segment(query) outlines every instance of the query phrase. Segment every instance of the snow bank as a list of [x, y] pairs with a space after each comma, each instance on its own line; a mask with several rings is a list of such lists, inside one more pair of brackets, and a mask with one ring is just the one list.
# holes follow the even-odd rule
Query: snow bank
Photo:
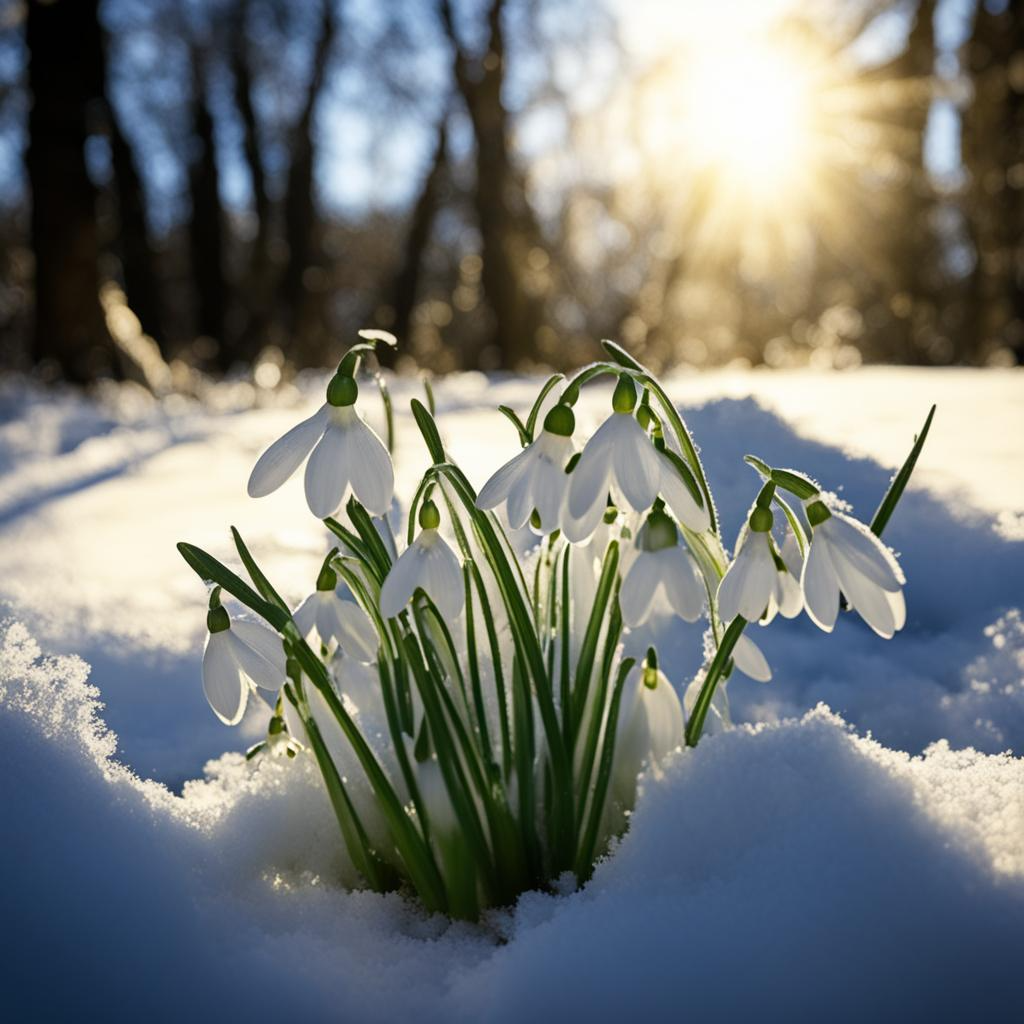
[[840, 718], [821, 706], [799, 720], [737, 729], [676, 757], [662, 778], [647, 781], [630, 832], [584, 891], [564, 896], [529, 895], [479, 929], [427, 918], [400, 897], [345, 892], [339, 883], [347, 873], [323, 795], [301, 763], [225, 755], [179, 797], [117, 765], [84, 662], [71, 657], [44, 659], [23, 626], [7, 626], [0, 655], [0, 796], [7, 824], [0, 850], [6, 949], [0, 970], [10, 1019], [236, 1019], [280, 1013], [311, 1020], [434, 1020], [611, 1019], [692, 1014], [703, 1020], [953, 1019], [1006, 1016], [1024, 997], [1019, 955], [1024, 923], [1024, 761], [936, 745], [915, 758], [854, 735]]

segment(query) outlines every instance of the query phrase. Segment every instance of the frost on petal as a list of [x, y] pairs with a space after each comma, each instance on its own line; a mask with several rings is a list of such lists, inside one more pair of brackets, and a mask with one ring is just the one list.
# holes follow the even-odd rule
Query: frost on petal
[[710, 528], [710, 516], [706, 506], [698, 505], [673, 464], [665, 455], [659, 455], [661, 466], [661, 476], [660, 491], [669, 507], [678, 520], [695, 533], [702, 533]]
[[331, 602], [337, 622], [339, 644], [345, 652], [360, 662], [371, 663], [377, 658], [378, 638], [372, 621], [365, 611], [353, 601], [348, 601], [335, 597]]
[[368, 511], [377, 516], [385, 515], [391, 505], [394, 492], [394, 473], [392, 461], [385, 445], [377, 435], [357, 414], [347, 426], [348, 462], [347, 471], [354, 494]]
[[770, 681], [772, 673], [764, 654], [754, 641], [744, 634], [740, 634], [733, 649], [732, 655], [736, 668], [751, 679], [762, 682]]
[[620, 606], [624, 622], [627, 626], [634, 627], [641, 625], [649, 617], [658, 589], [661, 585], [660, 552], [641, 552], [634, 561], [623, 582], [620, 593]]
[[826, 529], [831, 549], [840, 551], [854, 569], [886, 591], [897, 591], [904, 581], [902, 573], [896, 560], [882, 541], [865, 526], [855, 520], [840, 513], [835, 513], [820, 526]]
[[824, 536], [814, 536], [804, 565], [801, 582], [801, 586], [808, 615], [817, 626], [827, 632], [831, 632], [834, 627], [839, 607], [839, 583], [830, 556], [827, 540]]
[[422, 531], [435, 533], [424, 545], [425, 557], [422, 564], [421, 578], [417, 585], [429, 595], [448, 622], [454, 621], [462, 610], [464, 598], [463, 576], [459, 560], [447, 542], [435, 531]]
[[247, 487], [248, 495], [255, 498], [268, 495], [279, 488], [295, 471], [323, 433], [328, 422], [328, 408], [325, 403], [317, 412], [291, 429], [269, 447], [259, 458], [251, 473]]
[[524, 473], [528, 472], [533, 460], [533, 447], [532, 445], [517, 455], [494, 473], [481, 490], [476, 501], [477, 507], [483, 510], [494, 509], [508, 499], [510, 491]]
[[407, 548], [393, 565], [382, 586], [379, 605], [382, 616], [387, 619], [397, 616], [408, 603], [419, 583], [420, 565], [423, 555], [419, 538]]
[[206, 697], [211, 707], [220, 719], [227, 725], [236, 725], [241, 719], [245, 709], [248, 692], [242, 681], [240, 668], [233, 657], [228, 640], [230, 630], [210, 635], [203, 657], [202, 670], [203, 686]]
[[662, 578], [668, 599], [674, 613], [686, 622], [696, 622], [702, 613], [706, 596], [706, 590], [698, 569], [692, 556], [681, 546], [658, 553], [663, 559]]
[[644, 430], [631, 415], [615, 414], [614, 418], [619, 421], [615, 445], [612, 453], [616, 482], [626, 500], [635, 511], [642, 512], [651, 506], [657, 496], [663, 477], [659, 455]]
[[886, 639], [890, 639], [896, 631], [893, 609], [887, 599], [887, 592], [870, 579], [862, 575], [847, 557], [845, 550], [836, 546], [830, 546], [830, 555], [837, 573], [840, 586], [850, 605], [876, 633]]
[[283, 669], [269, 661], [252, 647], [232, 628], [225, 632], [231, 655], [245, 676], [260, 688], [276, 693], [285, 682], [285, 673]]
[[331, 423], [314, 449], [306, 466], [305, 479], [305, 492], [308, 505], [312, 513], [320, 519], [330, 516], [340, 505], [348, 484], [348, 467], [349, 451], [347, 440], [347, 428]]
[[595, 433], [587, 443], [579, 460], [570, 476], [568, 503], [568, 512], [571, 519], [587, 521], [595, 506], [599, 505], [602, 513], [605, 507], [608, 485], [611, 473], [612, 448], [615, 438], [615, 421], [620, 414], [613, 414]]

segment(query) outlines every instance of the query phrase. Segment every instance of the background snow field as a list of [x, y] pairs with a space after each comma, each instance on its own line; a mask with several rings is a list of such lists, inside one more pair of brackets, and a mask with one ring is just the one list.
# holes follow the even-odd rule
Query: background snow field
[[[268, 407], [254, 409], [244, 388], [218, 387], [205, 405], [153, 405], [123, 388], [100, 402], [40, 395], [9, 382], [0, 392], [0, 839], [3, 1020], [243, 1020], [281, 1015], [300, 1020], [661, 1020], [1010, 1020], [1024, 1003], [1024, 528], [1024, 376], [1019, 372], [870, 370], [838, 375], [713, 373], [669, 382], [696, 436], [731, 544], [759, 482], [740, 460], [746, 451], [808, 471], [868, 519], [933, 400], [940, 407], [916, 477], [885, 535], [907, 573], [907, 629], [886, 644], [850, 615], [827, 638], [804, 619], [754, 632], [776, 674], [769, 685], [734, 677], [728, 690], [738, 727], [672, 759], [663, 777], [646, 781], [629, 833], [581, 893], [528, 896], [479, 928], [427, 918], [399, 897], [344, 891], [350, 874], [326, 797], [309, 765], [268, 758], [249, 764], [238, 753], [262, 734], [268, 711], [255, 707], [237, 731], [221, 727], [205, 703], [199, 677], [205, 594], [173, 546], [185, 538], [232, 564], [228, 524], [235, 524], [286, 597], [298, 600], [312, 587], [328, 537], [304, 507], [299, 478], [260, 502], [245, 497], [245, 479], [260, 449], [311, 408], [323, 378], [312, 376]], [[478, 486], [517, 443], [496, 405], [528, 406], [536, 381], [463, 375], [438, 384], [438, 413], [450, 450]], [[699, 666], [702, 628], [674, 621], [637, 632], [630, 644], [658, 643], [661, 665], [678, 685]], [[399, 413], [398, 492], [405, 499], [427, 457], [409, 416]], [[602, 414], [609, 392], [596, 389], [583, 398], [582, 417]], [[415, 384], [397, 381], [396, 408], [405, 410]]]

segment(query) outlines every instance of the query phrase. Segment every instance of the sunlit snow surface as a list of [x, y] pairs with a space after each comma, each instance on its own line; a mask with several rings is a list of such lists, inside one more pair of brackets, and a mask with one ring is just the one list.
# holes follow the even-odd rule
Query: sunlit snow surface
[[[184, 538], [230, 560], [229, 524], [236, 524], [284, 594], [297, 600], [311, 587], [328, 538], [304, 508], [300, 477], [266, 500], [247, 500], [244, 481], [260, 449], [313, 407], [319, 377], [255, 410], [244, 387], [217, 389], [206, 404], [155, 407], [123, 389], [103, 403], [34, 393], [18, 382], [0, 384], [0, 716], [0, 779], [4, 1018], [243, 1019], [254, 1014], [321, 1020], [664, 1019], [980, 1019], [1012, 1016], [1024, 998], [1024, 761], [999, 752], [1024, 752], [1024, 376], [1016, 372], [873, 370], [840, 375], [713, 375], [676, 378], [669, 384], [697, 438], [731, 543], [758, 482], [740, 460], [746, 452], [811, 473], [868, 519], [932, 401], [940, 406], [917, 476], [886, 534], [907, 573], [908, 628], [888, 644], [847, 615], [829, 638], [803, 620], [756, 632], [776, 674], [771, 683], [729, 682], [734, 717], [752, 725], [709, 739], [646, 786], [629, 834], [583, 893], [530, 897], [480, 930], [426, 919], [399, 898], [344, 892], [346, 875], [327, 801], [302, 763], [245, 763], [238, 754], [265, 728], [266, 712], [254, 711], [239, 730], [224, 729], [205, 705], [199, 680], [204, 590], [173, 549]], [[450, 450], [478, 485], [517, 442], [495, 405], [528, 406], [534, 382], [464, 375], [438, 386], [438, 415]], [[700, 662], [700, 626], [657, 630], [662, 663], [678, 681]], [[399, 415], [398, 490], [406, 498], [427, 458], [410, 417]], [[584, 398], [582, 419], [602, 416], [609, 394], [598, 389]], [[399, 409], [417, 389], [402, 380], [393, 386]]]

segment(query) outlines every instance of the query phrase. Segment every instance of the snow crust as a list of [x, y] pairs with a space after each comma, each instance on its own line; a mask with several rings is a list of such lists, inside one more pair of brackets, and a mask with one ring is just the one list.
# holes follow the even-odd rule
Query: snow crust
[[[755, 634], [776, 672], [772, 683], [730, 682], [733, 713], [744, 725], [676, 756], [661, 778], [647, 780], [628, 834], [583, 892], [530, 895], [477, 928], [428, 918], [400, 897], [353, 892], [327, 799], [308, 765], [268, 757], [248, 764], [239, 753], [266, 724], [258, 709], [238, 731], [225, 730], [205, 707], [199, 680], [203, 593], [172, 547], [183, 537], [228, 556], [227, 524], [234, 521], [292, 599], [309, 590], [326, 543], [293, 484], [260, 503], [244, 498], [245, 477], [260, 449], [313, 404], [305, 388], [280, 403], [249, 409], [237, 394], [215, 395], [206, 406], [155, 406], [122, 391], [99, 403], [0, 388], [0, 593], [9, 619], [0, 626], [0, 781], [4, 1015], [12, 1019], [213, 1020], [284, 1014], [310, 1020], [597, 1020], [694, 1015], [699, 1020], [1009, 1019], [1024, 998], [1024, 621], [1024, 543], [1018, 537], [1021, 432], [1010, 438], [1019, 373], [971, 375], [973, 417], [940, 408], [920, 472], [886, 534], [907, 574], [908, 629], [888, 645], [847, 615], [830, 638], [803, 622], [781, 622]], [[757, 485], [738, 463], [745, 451], [809, 471], [868, 518], [935, 393], [953, 387], [948, 377], [926, 371], [869, 371], [819, 380], [756, 376], [675, 380], [726, 522], [736, 526]], [[494, 404], [524, 405], [532, 382], [464, 376], [438, 387], [439, 414], [450, 447], [476, 482], [517, 445]], [[697, 667], [701, 628], [655, 626], [662, 664]], [[406, 416], [399, 419], [399, 493], [406, 493], [426, 457]], [[884, 465], [863, 458], [868, 437], [835, 425], [884, 420]], [[580, 412], [598, 417], [608, 394], [596, 392]], [[396, 405], [405, 407], [411, 385], [397, 383]]]

